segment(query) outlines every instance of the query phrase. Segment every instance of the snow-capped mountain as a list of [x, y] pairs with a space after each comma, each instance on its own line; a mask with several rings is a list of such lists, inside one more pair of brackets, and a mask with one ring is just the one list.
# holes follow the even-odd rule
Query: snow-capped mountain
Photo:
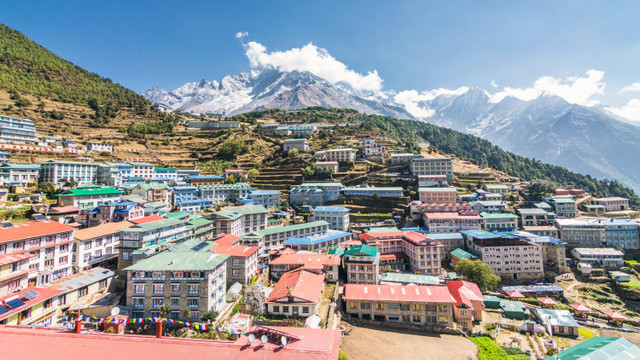
[[640, 193], [640, 161], [637, 154], [640, 154], [640, 127], [628, 123], [615, 118], [597, 108], [570, 104], [560, 97], [544, 95], [530, 101], [526, 101], [511, 97], [506, 97], [497, 103], [491, 103], [489, 95], [483, 89], [472, 88], [462, 95], [441, 95], [420, 105], [435, 110], [435, 115], [426, 120], [434, 124], [451, 128], [487, 139], [505, 150], [553, 164], [560, 165], [577, 172], [591, 175], [597, 178], [615, 179]]
[[206, 112], [220, 113], [226, 115], [233, 115], [251, 111], [272, 108], [278, 108], [290, 110], [314, 106], [355, 109], [364, 113], [386, 115], [401, 118], [413, 118], [403, 107], [385, 99], [372, 100], [367, 97], [339, 84], [333, 84], [309, 72], [294, 71], [288, 72], [268, 68], [238, 75], [224, 77], [221, 82], [204, 80], [188, 83], [172, 91], [168, 92], [157, 87], [150, 88], [142, 94], [152, 102], [164, 104], [174, 109], [182, 109], [201, 113]]
[[[479, 88], [471, 88], [465, 93], [441, 95], [417, 105], [434, 111], [433, 116], [423, 120], [438, 125], [475, 135], [488, 140], [506, 150], [596, 177], [617, 180], [640, 193], [640, 127], [624, 122], [597, 108], [570, 104], [560, 97], [544, 95], [528, 102], [509, 96], [496, 103], [492, 102], [489, 92]], [[366, 96], [339, 84], [333, 84], [311, 73], [297, 71], [287, 72], [271, 69], [253, 70], [252, 72], [223, 78], [221, 82], [204, 80], [186, 84], [170, 92], [154, 87], [142, 94], [153, 103], [162, 103], [172, 108], [231, 115], [268, 108], [297, 109], [312, 106], [317, 106], [355, 109], [364, 113], [385, 115], [405, 119], [415, 118], [401, 105], [383, 97]]]

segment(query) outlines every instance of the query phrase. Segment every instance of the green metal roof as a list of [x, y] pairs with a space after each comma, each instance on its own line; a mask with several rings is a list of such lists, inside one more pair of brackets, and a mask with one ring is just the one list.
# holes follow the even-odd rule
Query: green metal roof
[[233, 220], [245, 215], [259, 214], [268, 213], [268, 210], [261, 205], [248, 205], [242, 206], [234, 207], [223, 209], [215, 213], [216, 216], [223, 217], [228, 219]]
[[214, 224], [215, 222], [211, 220], [206, 219], [206, 218], [201, 217], [189, 221], [187, 226], [190, 227], [198, 227], [205, 226], [210, 224]]
[[521, 302], [505, 300], [501, 300], [500, 303], [501, 308], [506, 312], [524, 312], [527, 310], [525, 305]]
[[131, 232], [143, 232], [155, 230], [170, 226], [182, 224], [186, 224], [187, 220], [173, 219], [164, 219], [166, 220], [161, 220], [140, 224], [135, 225], [135, 226], [119, 230], [120, 232], [124, 231]]
[[176, 212], [172, 212], [166, 213], [164, 217], [169, 218], [178, 218], [191, 217], [191, 214], [185, 211], [178, 211]]
[[476, 257], [468, 252], [460, 248], [457, 248], [450, 252], [450, 254], [457, 257], [461, 259], [475, 259]]
[[334, 248], [328, 251], [329, 256], [330, 255], [337, 255], [342, 256], [344, 254], [344, 250], [343, 250], [339, 248]]
[[563, 360], [632, 360], [640, 358], [640, 349], [624, 338], [618, 337], [606, 337], [596, 336], [592, 338], [574, 346], [553, 356], [547, 358], [544, 360], [552, 360], [556, 359]]
[[557, 203], [574, 203], [576, 202], [572, 199], [564, 197], [555, 197], [548, 200]]
[[293, 231], [302, 229], [306, 229], [312, 227], [326, 225], [330, 225], [325, 221], [314, 221], [312, 222], [304, 223], [284, 226], [280, 226], [272, 227], [265, 229], [253, 232], [244, 236], [247, 238], [259, 238], [267, 235], [271, 235], [281, 233], [287, 231]]
[[390, 227], [372, 227], [365, 230], [365, 233], [377, 233], [392, 232], [396, 232], [400, 230], [398, 228], [389, 226]]
[[99, 195], [111, 195], [122, 194], [122, 192], [114, 188], [86, 188], [82, 189], [70, 189], [67, 193], [55, 195], [59, 197], [76, 196]]
[[359, 256], [376, 257], [379, 250], [375, 247], [364, 244], [360, 245], [354, 246], [350, 248], [345, 252], [344, 256]]
[[7, 164], [0, 165], [0, 168], [5, 169], [27, 169], [36, 170], [40, 169], [40, 165], [24, 164]]
[[419, 285], [438, 285], [439, 281], [435, 276], [416, 274], [402, 273], [388, 272], [381, 274], [380, 281], [392, 282], [403, 283], [413, 283]]
[[537, 317], [545, 324], [550, 320], [551, 324], [555, 326], [580, 327], [579, 325], [569, 311], [565, 309], [560, 310], [558, 309], [549, 309], [537, 308], [533, 310], [536, 314], [537, 312]]
[[517, 219], [517, 216], [513, 214], [509, 213], [492, 213], [482, 212], [479, 214], [482, 218], [495, 219]]
[[228, 259], [229, 255], [222, 255], [207, 251], [182, 251], [164, 251], [145, 259], [141, 260], [123, 270], [129, 271], [204, 271], [214, 269]]

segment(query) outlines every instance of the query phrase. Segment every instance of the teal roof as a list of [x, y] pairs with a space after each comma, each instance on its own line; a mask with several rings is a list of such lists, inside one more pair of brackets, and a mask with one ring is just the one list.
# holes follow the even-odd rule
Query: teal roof
[[596, 336], [572, 347], [553, 356], [546, 358], [546, 360], [552, 360], [556, 359], [563, 360], [632, 360], [640, 358], [640, 349], [626, 339], [619, 337], [606, 337]]
[[187, 226], [190, 227], [198, 227], [205, 226], [210, 224], [214, 224], [215, 222], [202, 217], [200, 217], [189, 221]]
[[187, 212], [183, 211], [180, 211], [176, 212], [170, 212], [165, 214], [164, 217], [169, 218], [180, 218], [191, 217], [191, 214]]
[[461, 259], [475, 259], [476, 257], [468, 252], [460, 248], [457, 248], [450, 252], [450, 254], [457, 257]]
[[40, 169], [40, 165], [24, 164], [8, 164], [8, 163], [0, 166], [0, 168], [9, 169], [27, 169], [36, 170]]
[[113, 195], [122, 194], [122, 192], [114, 188], [84, 188], [82, 189], [74, 189], [68, 190], [67, 193], [55, 195], [59, 197], [76, 196], [100, 195]]
[[552, 326], [556, 326], [579, 327], [579, 325], [569, 311], [565, 309], [560, 310], [552, 309], [546, 309], [539, 308], [532, 310], [537, 314], [537, 318], [544, 324], [546, 325], [549, 320]]
[[268, 210], [261, 205], [244, 205], [246, 206], [241, 206], [226, 208], [219, 211], [214, 214], [217, 216], [222, 217], [233, 220], [245, 215], [259, 214], [268, 213]]
[[379, 250], [375, 247], [363, 244], [364, 245], [360, 245], [354, 246], [350, 248], [345, 252], [344, 256], [357, 256], [376, 257]]
[[365, 231], [365, 233], [377, 233], [392, 232], [396, 232], [400, 230], [398, 228], [389, 226], [390, 227], [375, 227], [367, 228]]
[[506, 312], [524, 312], [527, 310], [525, 305], [521, 302], [505, 300], [501, 300], [500, 303], [501, 308]]
[[339, 248], [334, 248], [328, 251], [329, 256], [330, 255], [332, 255], [332, 254], [341, 256], [344, 255], [344, 250], [343, 250]]
[[576, 202], [572, 199], [565, 197], [554, 197], [549, 200], [556, 203], [574, 203]]
[[518, 211], [517, 212], [521, 214], [528, 215], [543, 215], [547, 213], [545, 210], [538, 208], [521, 208], [516, 210]]
[[124, 269], [128, 271], [205, 271], [214, 269], [228, 259], [229, 255], [222, 255], [207, 251], [194, 251], [185, 249], [176, 251], [164, 251], [145, 259], [140, 260], [134, 264]]
[[413, 283], [419, 285], [439, 285], [439, 279], [433, 276], [417, 274], [403, 273], [388, 272], [381, 274], [380, 281], [402, 283]]
[[265, 229], [253, 232], [244, 236], [247, 238], [260, 238], [264, 236], [269, 235], [276, 234], [288, 231], [293, 231], [302, 229], [306, 229], [312, 227], [325, 225], [328, 226], [328, 222], [324, 221], [316, 221], [312, 222], [290, 225], [284, 226], [280, 226], [272, 227]]
[[145, 232], [164, 228], [170, 226], [184, 224], [188, 221], [184, 220], [176, 219], [164, 219], [166, 220], [161, 220], [140, 224], [135, 225], [135, 226], [119, 230], [119, 231], [136, 232]]
[[490, 213], [482, 212], [479, 214], [482, 218], [495, 219], [517, 219], [517, 216], [513, 214], [509, 213]]

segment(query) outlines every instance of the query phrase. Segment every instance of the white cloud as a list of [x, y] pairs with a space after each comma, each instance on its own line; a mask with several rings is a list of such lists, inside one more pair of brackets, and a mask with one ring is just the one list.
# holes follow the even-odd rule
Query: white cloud
[[494, 81], [496, 80], [492, 80], [490, 84], [491, 84], [492, 87], [497, 88], [498, 88], [498, 86], [496, 82]]
[[504, 87], [503, 91], [497, 92], [491, 96], [491, 102], [497, 103], [509, 95], [524, 100], [532, 100], [544, 94], [560, 96], [568, 102], [586, 106], [595, 106], [601, 102], [593, 96], [603, 95], [606, 84], [602, 81], [604, 77], [604, 71], [592, 70], [586, 71], [585, 76], [572, 76], [565, 79], [559, 79], [549, 76], [545, 76], [540, 78], [534, 82], [533, 87], [524, 89], [518, 88]]
[[620, 108], [609, 107], [605, 107], [605, 109], [616, 115], [620, 117], [628, 120], [632, 122], [640, 122], [640, 98], [635, 98], [630, 100], [627, 104]]
[[627, 92], [640, 92], [640, 82], [637, 82], [625, 87], [617, 92], [621, 94]]
[[245, 32], [237, 32], [235, 35], [235, 36], [237, 39], [241, 39], [248, 36], [249, 35], [248, 32], [244, 31]]
[[409, 113], [417, 118], [423, 119], [428, 118], [434, 115], [435, 111], [423, 105], [418, 104], [421, 102], [432, 100], [440, 95], [459, 95], [468, 91], [469, 87], [461, 87], [454, 90], [440, 88], [421, 92], [414, 90], [408, 90], [400, 92], [394, 96], [394, 101], [404, 106]]
[[377, 92], [381, 90], [383, 81], [375, 70], [369, 72], [365, 75], [350, 69], [343, 63], [331, 56], [326, 49], [320, 48], [310, 43], [300, 48], [295, 48], [285, 51], [279, 51], [267, 52], [266, 47], [259, 43], [252, 41], [245, 45], [245, 53], [249, 60], [252, 68], [271, 67], [284, 71], [308, 71], [330, 82], [335, 83], [339, 82], [347, 84], [355, 90]]

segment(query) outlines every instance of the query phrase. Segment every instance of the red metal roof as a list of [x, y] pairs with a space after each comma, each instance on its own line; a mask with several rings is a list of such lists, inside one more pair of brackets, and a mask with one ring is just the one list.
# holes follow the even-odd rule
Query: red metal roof
[[132, 220], [128, 220], [131, 222], [135, 224], [142, 224], [151, 222], [155, 221], [164, 220], [167, 218], [157, 215], [151, 215], [153, 216], [149, 216]]
[[556, 305], [557, 303], [556, 301], [548, 297], [540, 297], [542, 298], [537, 298], [543, 305], [547, 305], [551, 306], [552, 305]]
[[459, 306], [464, 303], [467, 307], [472, 308], [473, 306], [473, 301], [477, 301], [484, 302], [484, 297], [481, 292], [477, 285], [474, 283], [462, 280], [457, 280], [453, 281], [447, 281], [446, 285], [449, 290], [451, 295], [455, 300], [455, 306]]
[[218, 254], [233, 256], [240, 257], [247, 257], [259, 251], [259, 247], [255, 246], [231, 245], [217, 245], [210, 248], [210, 251], [214, 252]]
[[95, 238], [117, 233], [121, 229], [127, 228], [133, 226], [134, 224], [128, 221], [123, 221], [119, 222], [114, 222], [104, 223], [97, 226], [92, 227], [78, 230], [76, 230], [73, 237], [77, 240], [83, 241]]
[[609, 318], [615, 320], [623, 320], [627, 319], [625, 316], [615, 311], [604, 311], [603, 313]]
[[19, 225], [15, 225], [11, 227], [4, 228], [0, 228], [0, 243], [17, 240], [26, 239], [61, 233], [75, 230], [73, 227], [53, 221], [48, 220], [42, 221], [36, 221], [32, 220]]
[[[55, 296], [62, 292], [62, 290], [51, 289], [45, 288], [38, 288], [28, 287], [16, 293], [12, 293], [0, 298], [0, 303], [4, 303], [6, 301], [16, 297], [23, 301], [26, 304], [14, 309], [12, 309], [6, 313], [0, 315], [0, 320], [3, 320], [15, 314], [31, 307]], [[22, 296], [25, 293], [30, 290], [35, 290], [38, 294], [37, 296], [29, 300], [28, 300]]]
[[455, 299], [451, 295], [447, 287], [443, 286], [408, 286], [386, 285], [344, 284], [343, 299], [348, 300], [386, 301], [419, 302], [442, 303], [455, 303]]
[[296, 301], [295, 304], [317, 304], [320, 300], [320, 298], [324, 284], [324, 275], [315, 273], [302, 268], [298, 268], [285, 273], [282, 276], [274, 288], [266, 302], [267, 303], [283, 303], [277, 301], [284, 298], [292, 297], [305, 300], [305, 302]]
[[9, 264], [21, 261], [36, 256], [35, 254], [31, 254], [25, 253], [26, 254], [18, 253], [13, 253], [11, 254], [0, 254], [0, 266]]
[[62, 207], [52, 207], [49, 209], [49, 213], [63, 214], [76, 212], [80, 212], [80, 208], [73, 206], [64, 206]]
[[0, 325], [0, 337], [5, 343], [13, 345], [4, 347], [2, 354], [3, 358], [29, 360], [36, 359], [59, 360], [90, 358], [94, 360], [111, 360], [124, 357], [140, 359], [167, 360], [188, 360], [212, 357], [224, 359], [263, 360], [338, 360], [341, 330], [320, 329], [268, 327], [276, 331], [280, 330], [296, 336], [297, 340], [290, 341], [285, 348], [280, 348], [279, 337], [271, 336], [268, 342], [262, 347], [259, 337], [250, 345], [246, 334], [234, 342], [228, 341], [163, 337], [159, 339], [151, 336], [107, 334], [98, 332], [89, 332], [78, 334], [71, 332], [52, 329], [37, 329]]
[[591, 312], [592, 310], [584, 305], [580, 304], [570, 304], [571, 307], [575, 310], [579, 312]]
[[340, 265], [341, 261], [339, 255], [317, 254], [308, 254], [294, 253], [292, 254], [286, 253], [270, 261], [270, 265], [299, 265], [309, 269], [315, 268], [320, 269], [324, 266], [333, 266]]
[[226, 234], [222, 233], [224, 234], [220, 234], [212, 241], [218, 245], [234, 245], [240, 238], [240, 237], [230, 234]]

